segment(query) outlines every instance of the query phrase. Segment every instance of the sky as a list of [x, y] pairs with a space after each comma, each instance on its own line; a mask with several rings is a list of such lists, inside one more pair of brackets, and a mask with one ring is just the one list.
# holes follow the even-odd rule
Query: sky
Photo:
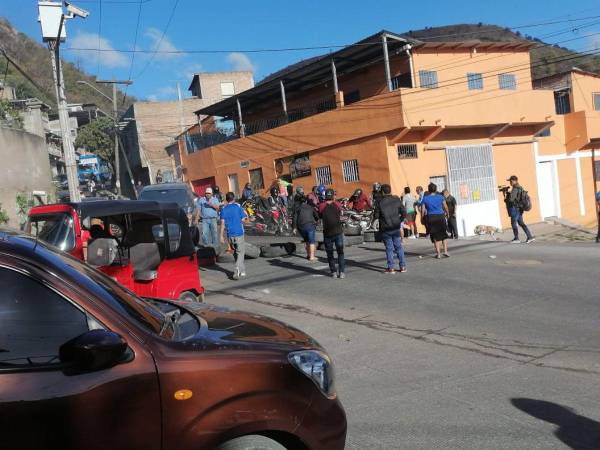
[[[552, 21], [563, 21], [558, 23], [518, 29], [522, 32], [552, 43], [558, 43], [578, 51], [600, 48], [600, 2], [596, 0], [514, 0], [473, 2], [465, 0], [419, 2], [338, 0], [230, 0], [226, 2], [191, 0], [72, 0], [75, 4], [90, 11], [87, 19], [76, 18], [67, 22], [67, 42], [61, 46], [63, 57], [97, 78], [133, 79], [128, 92], [140, 99], [155, 100], [170, 100], [178, 98], [176, 86], [179, 81], [184, 96], [189, 96], [188, 87], [194, 72], [207, 71], [252, 70], [256, 81], [287, 65], [309, 57], [335, 50], [337, 46], [350, 44], [384, 29], [397, 33], [429, 27], [461, 23], [482, 23], [513, 27]], [[41, 43], [41, 34], [37, 18], [37, 0], [0, 0], [0, 16], [4, 16], [20, 31]], [[251, 50], [301, 48], [324, 47], [319, 49], [259, 52]], [[170, 51], [191, 51], [210, 51], [210, 53], [164, 53]], [[142, 50], [136, 53], [111, 50]], [[545, 37], [557, 32], [561, 35]]]

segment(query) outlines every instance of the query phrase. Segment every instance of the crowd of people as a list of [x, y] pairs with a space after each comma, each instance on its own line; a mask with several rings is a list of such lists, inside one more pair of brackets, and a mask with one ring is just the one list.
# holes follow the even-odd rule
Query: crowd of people
[[[448, 240], [459, 238], [456, 216], [458, 204], [456, 199], [446, 188], [439, 192], [436, 184], [430, 183], [425, 191], [422, 186], [417, 186], [414, 195], [409, 186], [405, 187], [401, 197], [392, 194], [391, 185], [375, 183], [369, 196], [361, 189], [357, 189], [347, 201], [346, 207], [356, 212], [372, 211], [382, 241], [385, 247], [387, 264], [383, 272], [387, 274], [404, 273], [407, 269], [403, 246], [404, 238], [415, 239], [422, 236], [431, 240], [436, 259], [449, 258]], [[293, 188], [291, 183], [279, 179], [268, 190], [269, 194], [265, 202], [272, 208], [285, 208], [290, 213], [293, 233], [300, 235], [304, 241], [308, 261], [316, 261], [317, 227], [320, 222], [323, 232], [323, 243], [326, 252], [330, 273], [333, 278], [345, 278], [343, 205], [336, 198], [334, 190], [323, 185], [315, 186], [307, 194], [302, 187]], [[196, 200], [201, 221], [203, 245], [216, 246], [225, 242], [234, 254], [236, 262], [235, 279], [245, 276], [244, 257], [244, 223], [248, 221], [248, 216], [240, 204], [257, 196], [249, 182], [242, 191], [238, 204], [234, 193], [228, 191], [224, 201], [217, 186], [207, 188], [204, 195]], [[529, 196], [520, 185], [517, 177], [513, 175], [508, 180], [511, 186], [502, 191], [514, 234], [513, 242], [519, 242], [519, 226], [525, 232], [527, 244], [536, 240], [523, 220], [523, 213], [531, 208]], [[424, 227], [424, 233], [419, 235], [417, 221]]]

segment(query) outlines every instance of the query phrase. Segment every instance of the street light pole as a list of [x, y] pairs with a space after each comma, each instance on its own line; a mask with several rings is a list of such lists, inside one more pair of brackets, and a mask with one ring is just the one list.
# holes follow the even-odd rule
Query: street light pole
[[114, 152], [115, 156], [115, 169], [116, 175], [115, 182], [117, 190], [117, 194], [120, 195], [122, 194], [120, 181], [120, 167], [119, 148], [118, 125], [118, 112], [117, 89], [118, 84], [128, 85], [132, 84], [132, 80], [96, 80], [96, 83], [101, 84], [112, 84], [113, 96], [112, 100], [113, 106], [113, 116], [115, 124], [115, 135], [114, 144], [115, 148]]
[[38, 6], [43, 40], [47, 43], [50, 51], [60, 127], [62, 136], [63, 151], [69, 190], [70, 201], [78, 203], [81, 199], [79, 188], [79, 182], [76, 157], [69, 122], [69, 118], [64, 86], [64, 80], [60, 55], [60, 43], [66, 39], [66, 34], [64, 24], [65, 20], [78, 16], [84, 18], [90, 13], [72, 5], [68, 6], [68, 15], [64, 14], [61, 3], [46, 1], [39, 1]]

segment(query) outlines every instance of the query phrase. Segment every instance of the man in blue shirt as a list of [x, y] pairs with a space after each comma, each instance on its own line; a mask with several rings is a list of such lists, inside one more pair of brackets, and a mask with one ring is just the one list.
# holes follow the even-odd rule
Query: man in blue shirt
[[217, 223], [218, 221], [220, 204], [217, 198], [214, 197], [212, 189], [210, 187], [205, 190], [205, 196], [198, 199], [197, 204], [202, 222], [202, 240], [204, 245], [216, 247], [218, 244], [218, 230]]
[[235, 196], [233, 192], [228, 192], [225, 197], [227, 204], [220, 210], [221, 224], [221, 230], [220, 237], [221, 243], [225, 243], [225, 231], [226, 231], [229, 244], [233, 248], [236, 267], [233, 276], [235, 280], [246, 276], [244, 260], [245, 256], [245, 247], [244, 230], [243, 225], [248, 219], [246, 214], [239, 204], [235, 202]]

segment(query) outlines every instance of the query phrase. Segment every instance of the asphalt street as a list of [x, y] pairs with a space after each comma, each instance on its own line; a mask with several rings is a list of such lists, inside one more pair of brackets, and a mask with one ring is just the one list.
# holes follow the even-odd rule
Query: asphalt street
[[347, 278], [343, 280], [328, 278], [324, 252], [319, 252], [320, 261], [313, 264], [297, 256], [247, 261], [248, 278], [235, 282], [226, 277], [233, 264], [222, 264], [201, 271], [208, 302], [272, 316], [306, 331], [326, 347], [336, 363], [338, 394], [346, 409], [349, 427], [347, 449], [599, 449], [600, 441], [600, 246], [589, 242], [538, 242], [528, 245], [515, 245], [485, 239], [451, 242], [451, 259], [434, 260], [430, 242], [424, 239], [407, 241], [408, 274], [383, 275], [385, 260], [383, 245], [376, 243], [347, 248]]

